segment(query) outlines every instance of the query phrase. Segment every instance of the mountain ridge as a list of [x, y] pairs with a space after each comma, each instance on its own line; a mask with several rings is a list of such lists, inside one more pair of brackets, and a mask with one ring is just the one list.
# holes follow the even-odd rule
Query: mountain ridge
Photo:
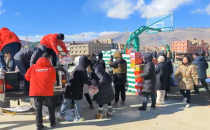
[[[197, 28], [190, 27], [186, 28], [177, 28], [172, 31], [168, 32], [162, 32], [150, 34], [148, 34], [145, 32], [144, 32], [139, 36], [140, 40], [140, 46], [154, 46], [152, 47], [158, 46], [158, 40], [166, 40], [167, 44], [170, 45], [171, 45], [172, 41], [178, 41], [191, 40], [195, 38], [200, 40], [202, 39], [206, 42], [210, 44], [210, 28]], [[121, 33], [109, 34], [102, 36], [97, 37], [92, 40], [93, 41], [100, 39], [113, 39], [113, 42], [116, 43], [125, 44], [129, 36], [132, 32], [127, 32], [127, 37], [125, 33]]]

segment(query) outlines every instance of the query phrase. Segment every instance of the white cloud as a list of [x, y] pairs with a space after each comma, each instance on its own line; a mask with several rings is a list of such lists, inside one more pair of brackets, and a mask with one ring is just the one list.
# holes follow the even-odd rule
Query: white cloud
[[106, 12], [107, 16], [111, 18], [125, 19], [129, 18], [130, 15], [134, 13], [135, 9], [136, 10], [144, 3], [143, 0], [138, 0], [142, 2], [138, 2], [137, 6], [135, 6], [136, 3], [131, 0], [107, 0], [104, 2], [100, 3], [99, 7], [105, 12]]
[[190, 13], [192, 14], [203, 13], [204, 11], [205, 10], [197, 9], [195, 10], [194, 10]]
[[173, 11], [179, 7], [183, 5], [188, 4], [194, 0], [152, 0], [152, 2], [150, 4], [146, 5], [145, 4], [139, 8], [141, 15], [141, 17], [145, 18], [145, 17], [161, 14]]
[[210, 2], [207, 7], [203, 9], [197, 9], [192, 11], [191, 14], [202, 13], [207, 13], [205, 14], [210, 15]]
[[[93, 32], [84, 32], [79, 34], [69, 35], [65, 35], [65, 41], [82, 41], [83, 39], [83, 35], [84, 33], [84, 37], [85, 41], [88, 41], [94, 39], [96, 37], [109, 34], [120, 33], [116, 31], [104, 31], [99, 33]], [[27, 40], [33, 42], [37, 41], [40, 41], [43, 36], [39, 35], [34, 35], [36, 36], [28, 36]], [[26, 40], [26, 36], [20, 36], [18, 37], [22, 40]]]
[[[140, 11], [138, 12], [140, 13], [142, 18], [155, 15], [169, 12], [174, 10], [183, 5], [191, 3], [194, 0], [153, 0], [148, 4], [145, 3], [146, 0], [107, 0], [103, 2], [102, 1], [99, 5], [99, 8], [106, 13], [108, 17], [112, 18], [123, 19], [127, 19], [132, 14], [136, 11]], [[94, 8], [96, 8], [95, 5]], [[97, 1], [99, 0], [94, 0]]]
[[5, 9], [1, 9], [2, 5], [3, 5], [1, 1], [1, 0], [0, 1], [0, 15], [6, 11]]
[[14, 13], [14, 15], [21, 15], [19, 14], [21, 13], [18, 12]]
[[205, 12], [209, 15], [210, 15], [210, 2], [209, 5], [205, 8]]

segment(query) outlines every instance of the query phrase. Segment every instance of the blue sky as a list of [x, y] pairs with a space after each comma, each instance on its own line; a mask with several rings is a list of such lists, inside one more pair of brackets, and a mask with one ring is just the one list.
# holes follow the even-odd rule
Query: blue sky
[[85, 40], [89, 40], [97, 36], [113, 33], [120, 32], [125, 32], [124, 27], [127, 27], [129, 32], [131, 32], [143, 25], [145, 25], [145, 18], [148, 16], [152, 16], [154, 15], [172, 11], [174, 15], [174, 28], [180, 27], [184, 28], [189, 27], [210, 27], [210, 0], [58, 0], [0, 0], [0, 27], [7, 27], [11, 30], [15, 32], [21, 39], [25, 39], [26, 36], [30, 36], [30, 40], [33, 41], [39, 40], [44, 35], [51, 33], [58, 33], [63, 32], [66, 36], [66, 40], [70, 41], [77, 40], [82, 40], [81, 34], [85, 34]]

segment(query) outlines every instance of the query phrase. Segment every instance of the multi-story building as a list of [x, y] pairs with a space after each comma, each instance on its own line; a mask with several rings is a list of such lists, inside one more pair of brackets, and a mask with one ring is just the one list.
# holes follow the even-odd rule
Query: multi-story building
[[206, 44], [205, 45], [204, 40], [197, 40], [195, 37], [193, 40], [177, 41], [173, 41], [172, 44], [172, 50], [176, 52], [185, 53], [191, 53], [198, 52], [205, 48]]
[[94, 42], [99, 43], [105, 44], [109, 44], [113, 43], [113, 39], [98, 39]]
[[97, 54], [102, 51], [109, 50], [111, 50], [112, 46], [111, 48], [111, 44], [107, 44], [91, 43], [78, 43], [72, 42], [74, 43], [66, 44], [66, 46], [69, 51], [71, 55], [86, 55]]

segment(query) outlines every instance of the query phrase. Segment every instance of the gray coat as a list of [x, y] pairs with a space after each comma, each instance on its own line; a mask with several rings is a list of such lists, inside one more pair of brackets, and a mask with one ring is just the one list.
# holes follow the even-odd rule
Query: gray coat
[[25, 63], [26, 64], [30, 64], [31, 56], [32, 58], [33, 53], [37, 51], [37, 48], [35, 47], [30, 47], [32, 48], [28, 48], [22, 49], [17, 53], [16, 54], [14, 57], [14, 59], [20, 61], [24, 64]]
[[102, 65], [101, 64], [97, 64], [92, 68], [94, 69], [94, 73], [97, 77], [97, 80], [96, 80], [99, 91], [94, 97], [95, 100], [97, 104], [101, 105], [110, 103], [111, 102], [114, 100], [114, 94], [113, 89], [111, 83], [112, 85], [112, 79], [110, 75], [104, 70]]
[[144, 60], [145, 64], [144, 68], [143, 73], [140, 74], [140, 76], [144, 78], [143, 86], [143, 90], [141, 91], [148, 93], [155, 93], [156, 91], [156, 76], [155, 67], [152, 61], [153, 57], [152, 59], [152, 54], [148, 53], [145, 53], [144, 56]]

